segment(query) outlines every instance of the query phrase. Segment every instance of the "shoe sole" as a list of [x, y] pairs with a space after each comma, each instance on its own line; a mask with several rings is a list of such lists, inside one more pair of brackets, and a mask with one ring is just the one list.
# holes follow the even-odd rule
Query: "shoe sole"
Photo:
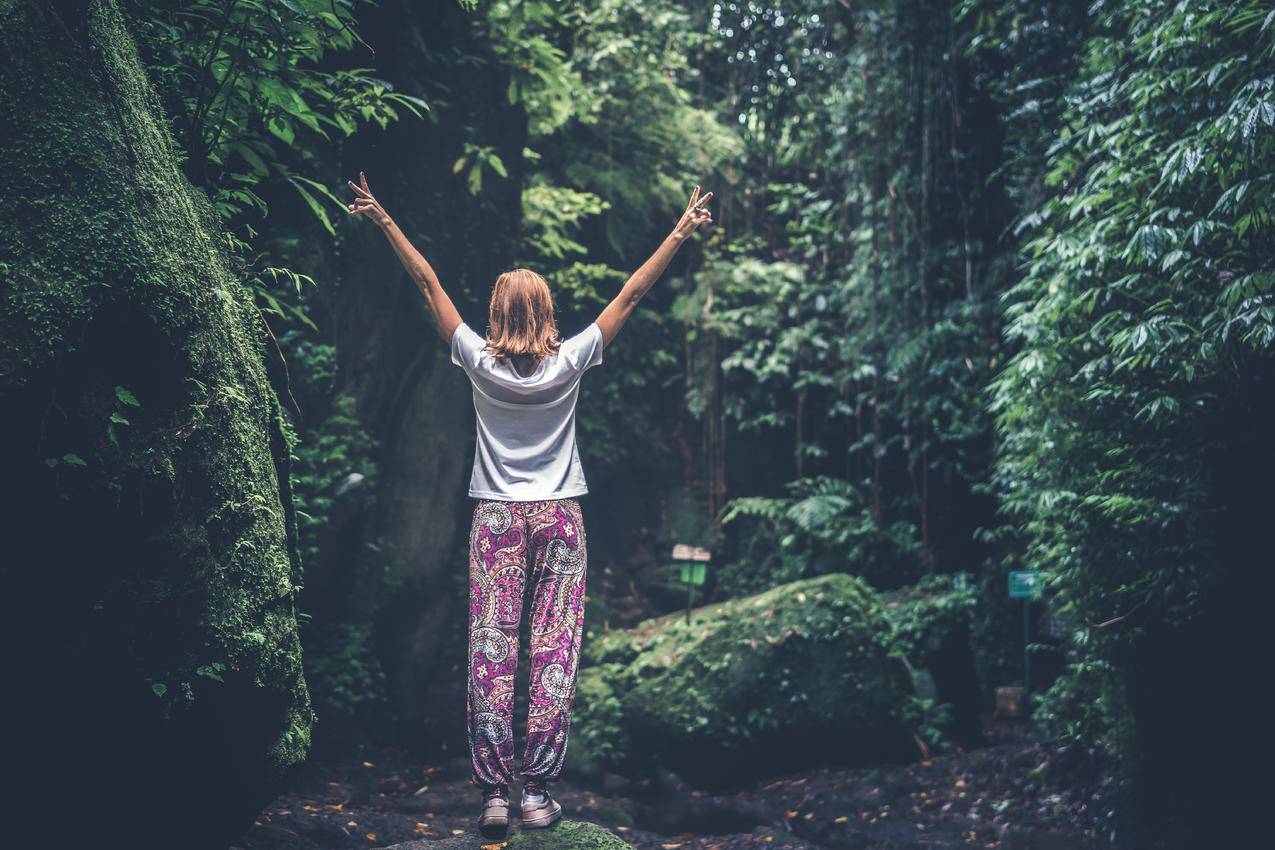
[[556, 811], [548, 815], [542, 816], [532, 820], [522, 820], [522, 827], [526, 829], [531, 829], [544, 828], [550, 826], [562, 817], [562, 808], [559, 806]]
[[507, 818], [502, 822], [493, 822], [481, 823], [479, 826], [479, 832], [484, 838], [497, 839], [503, 838], [507, 835], [508, 829], [508, 820]]

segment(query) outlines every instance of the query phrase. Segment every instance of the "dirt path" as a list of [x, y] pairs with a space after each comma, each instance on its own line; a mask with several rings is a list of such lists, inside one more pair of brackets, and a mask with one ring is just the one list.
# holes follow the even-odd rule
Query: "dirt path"
[[[1006, 850], [1087, 850], [1108, 846], [1089, 833], [1101, 824], [1102, 801], [1090, 793], [1046, 787], [1039, 778], [1039, 769], [1049, 761], [1051, 750], [1018, 725], [988, 724], [989, 746], [909, 764], [850, 769], [830, 767], [777, 777], [724, 794], [691, 788], [671, 777], [636, 784], [614, 776], [595, 789], [560, 782], [556, 791], [568, 817], [604, 825], [639, 850], [739, 850], [762, 847], [908, 849], [973, 847]], [[383, 751], [351, 765], [311, 766], [292, 791], [274, 802], [236, 846], [241, 850], [340, 850], [381, 847], [410, 840], [445, 838], [472, 832], [478, 794], [467, 782], [468, 763], [457, 760], [440, 765], [420, 765], [393, 751]]]

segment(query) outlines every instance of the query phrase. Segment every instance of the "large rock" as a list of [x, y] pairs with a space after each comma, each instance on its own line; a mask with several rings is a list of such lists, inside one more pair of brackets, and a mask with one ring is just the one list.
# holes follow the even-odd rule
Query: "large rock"
[[790, 583], [757, 595], [695, 609], [688, 624], [680, 613], [644, 622], [632, 630], [611, 632], [586, 646], [588, 665], [581, 671], [572, 734], [579, 747], [568, 755], [567, 764], [578, 771], [604, 767], [633, 770], [662, 765], [699, 784], [720, 785], [775, 772], [820, 764], [864, 762], [916, 755], [915, 743], [903, 719], [911, 684], [904, 664], [890, 653], [892, 630], [871, 587], [854, 577], [838, 574]]
[[[629, 850], [630, 845], [608, 830], [592, 823], [562, 820], [550, 828], [531, 831], [512, 831], [506, 846], [508, 850]], [[381, 850], [479, 850], [483, 847], [497, 845], [501, 843], [482, 839], [478, 836], [468, 834], [447, 839], [431, 841], [424, 840], [407, 842], [394, 845]]]
[[293, 597], [301, 581], [289, 480], [289, 445], [263, 363], [263, 322], [224, 251], [225, 239], [210, 203], [181, 176], [176, 148], [114, 2], [0, 0], [0, 160], [11, 201], [0, 215], [0, 462], [7, 491], [0, 614], [7, 653], [8, 772], [16, 779], [7, 802], [44, 840], [63, 845], [84, 839], [100, 846], [222, 848], [248, 825], [307, 752], [312, 716], [302, 672]]
[[978, 675], [972, 639], [979, 596], [970, 580], [958, 581], [951, 575], [930, 575], [913, 585], [882, 593], [885, 614], [895, 627], [897, 649], [909, 659], [915, 672], [924, 673], [925, 683], [917, 687], [918, 692], [943, 707], [948, 716], [941, 731], [962, 744], [972, 746], [982, 743], [981, 715], [987, 701]]

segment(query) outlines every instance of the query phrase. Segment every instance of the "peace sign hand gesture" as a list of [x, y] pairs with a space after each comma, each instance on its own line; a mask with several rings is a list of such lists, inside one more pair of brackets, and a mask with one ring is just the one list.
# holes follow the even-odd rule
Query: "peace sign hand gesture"
[[356, 185], [353, 181], [346, 181], [355, 194], [352, 204], [348, 205], [349, 213], [356, 215], [364, 215], [378, 225], [383, 227], [391, 221], [389, 215], [371, 193], [364, 173], [360, 171], [360, 185]]
[[673, 230], [673, 234], [680, 239], [687, 239], [699, 226], [712, 223], [711, 213], [705, 206], [713, 195], [711, 191], [700, 197], [700, 188], [697, 184], [692, 194], [687, 207]]

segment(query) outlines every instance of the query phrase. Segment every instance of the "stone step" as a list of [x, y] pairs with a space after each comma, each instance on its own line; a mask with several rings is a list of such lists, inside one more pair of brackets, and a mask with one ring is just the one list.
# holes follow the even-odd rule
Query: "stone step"
[[593, 823], [563, 819], [549, 828], [524, 831], [518, 828], [516, 820], [505, 840], [495, 840], [484, 838], [475, 831], [445, 839], [408, 841], [377, 850], [485, 850], [499, 848], [510, 850], [630, 850], [630, 845], [621, 839], [613, 832]]

